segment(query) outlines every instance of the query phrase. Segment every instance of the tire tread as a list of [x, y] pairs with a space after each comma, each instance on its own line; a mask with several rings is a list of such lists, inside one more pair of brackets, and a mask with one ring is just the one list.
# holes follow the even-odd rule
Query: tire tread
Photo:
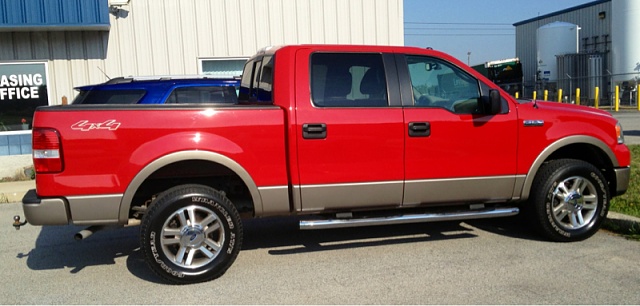
[[191, 194], [212, 195], [217, 198], [217, 202], [227, 210], [233, 220], [240, 221], [241, 219], [237, 210], [231, 201], [221, 192], [208, 186], [193, 184], [186, 184], [173, 187], [159, 194], [156, 198], [149, 206], [141, 222], [140, 235], [140, 239], [141, 249], [146, 262], [150, 269], [153, 273], [169, 283], [178, 284], [189, 284], [209, 281], [217, 278], [223, 275], [233, 263], [237, 257], [242, 244], [243, 236], [243, 231], [242, 222], [234, 222], [236, 237], [234, 249], [230, 257], [221, 268], [217, 269], [217, 273], [206, 273], [205, 277], [183, 279], [172, 277], [166, 273], [159, 271], [152, 261], [153, 255], [145, 246], [151, 243], [147, 234], [151, 229], [150, 228], [155, 216], [164, 208], [172, 203], [171, 200], [184, 194]]
[[[551, 179], [561, 172], [565, 171], [569, 171], [573, 168], [581, 168], [595, 173], [605, 182], [604, 177], [600, 171], [593, 165], [582, 160], [570, 159], [560, 159], [547, 162], [541, 168], [537, 174], [532, 185], [529, 203], [523, 207], [524, 213], [528, 215], [532, 225], [539, 233], [548, 239], [558, 242], [570, 242], [583, 240], [595, 234], [602, 220], [595, 220], [594, 229], [580, 234], [576, 236], [567, 237], [559, 234], [550, 224], [546, 213], [545, 200], [547, 193], [546, 187]], [[608, 202], [609, 196], [605, 189], [605, 195]]]

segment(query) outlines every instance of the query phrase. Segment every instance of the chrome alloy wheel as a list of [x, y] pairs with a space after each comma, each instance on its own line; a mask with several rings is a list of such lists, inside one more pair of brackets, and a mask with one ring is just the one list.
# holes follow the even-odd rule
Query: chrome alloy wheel
[[596, 187], [592, 184], [590, 180], [580, 176], [574, 176], [565, 179], [558, 184], [554, 191], [551, 206], [553, 210], [552, 215], [557, 224], [567, 230], [573, 230], [582, 228], [588, 225], [595, 217], [598, 204], [598, 196]]
[[224, 243], [225, 231], [218, 216], [212, 211], [202, 206], [191, 205], [177, 210], [168, 217], [163, 226], [160, 241], [164, 255], [176, 265], [184, 268], [195, 269], [206, 265], [213, 261], [218, 255]]

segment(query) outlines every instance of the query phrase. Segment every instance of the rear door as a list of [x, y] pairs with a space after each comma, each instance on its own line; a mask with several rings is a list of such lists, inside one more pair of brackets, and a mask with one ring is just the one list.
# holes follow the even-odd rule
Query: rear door
[[294, 192], [299, 193], [303, 211], [320, 211], [330, 209], [343, 209], [401, 205], [402, 199], [404, 172], [404, 136], [403, 117], [395, 64], [393, 55], [378, 53], [318, 52], [302, 49], [296, 53], [296, 84], [298, 176], [300, 184], [294, 187]]

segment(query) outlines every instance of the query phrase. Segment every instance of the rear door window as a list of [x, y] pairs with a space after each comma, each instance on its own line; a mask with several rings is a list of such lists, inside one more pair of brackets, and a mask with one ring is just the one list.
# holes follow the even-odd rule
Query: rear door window
[[143, 98], [146, 93], [146, 91], [142, 89], [130, 89], [126, 90], [81, 90], [72, 103], [73, 104], [136, 104]]
[[388, 107], [388, 91], [382, 54], [350, 53], [316, 53], [311, 56], [311, 91], [313, 104], [318, 107]]

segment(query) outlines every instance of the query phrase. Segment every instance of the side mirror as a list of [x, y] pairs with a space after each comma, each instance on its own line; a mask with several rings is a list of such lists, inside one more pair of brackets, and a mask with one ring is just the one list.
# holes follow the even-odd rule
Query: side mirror
[[502, 100], [499, 90], [491, 89], [488, 96], [482, 96], [479, 100], [480, 105], [478, 106], [482, 109], [484, 114], [493, 115], [501, 113]]

